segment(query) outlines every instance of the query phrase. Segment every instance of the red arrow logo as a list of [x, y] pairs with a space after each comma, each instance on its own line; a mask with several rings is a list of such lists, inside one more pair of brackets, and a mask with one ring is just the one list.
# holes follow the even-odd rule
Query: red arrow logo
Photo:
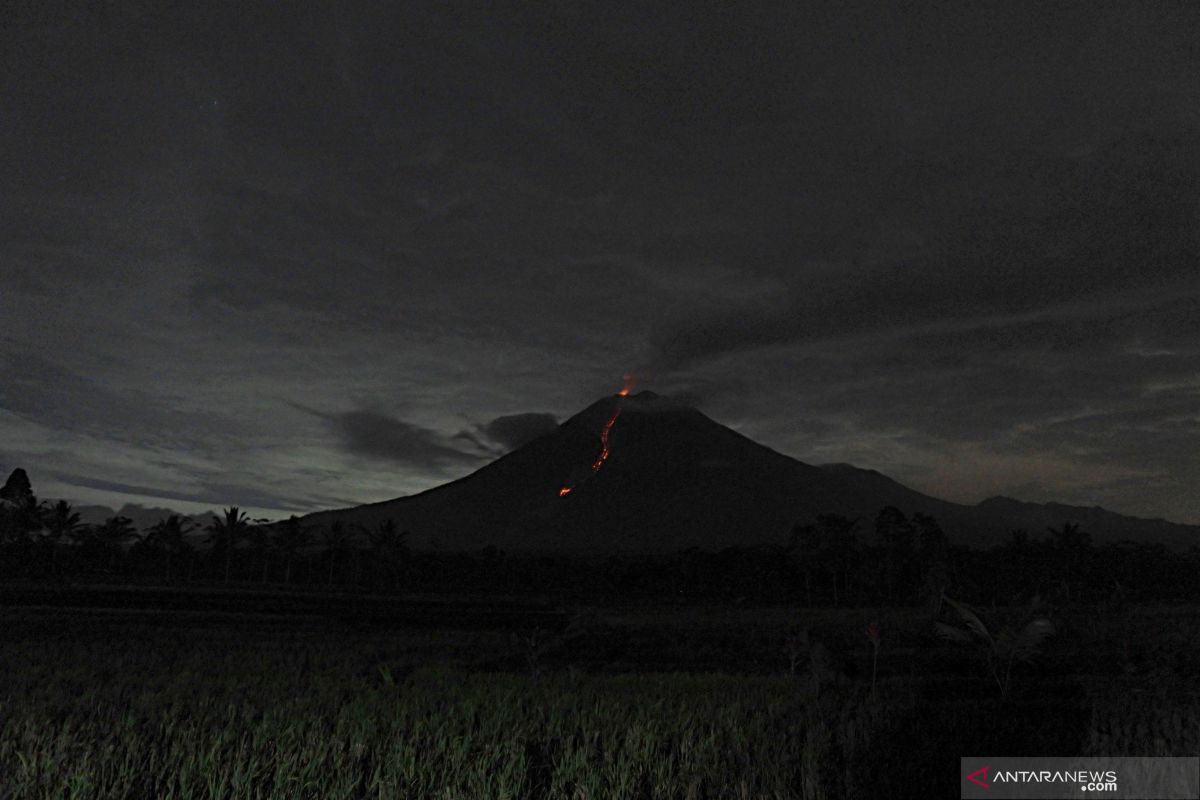
[[[985, 788], [990, 788], [989, 784], [985, 782], [987, 778], [987, 771], [990, 767], [986, 766], [966, 776], [968, 780]], [[980, 780], [975, 776], [980, 776], [981, 772], [984, 780]]]

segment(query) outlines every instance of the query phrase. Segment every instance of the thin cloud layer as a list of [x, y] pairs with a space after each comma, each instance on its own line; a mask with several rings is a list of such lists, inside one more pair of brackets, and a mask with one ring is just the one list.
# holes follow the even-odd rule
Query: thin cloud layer
[[1185, 4], [1144, 6], [880, 8], [878, 3], [842, 3], [835, 15], [800, 5], [776, 9], [672, 3], [623, 11], [577, 4], [499, 11], [468, 3], [327, 10], [224, 9], [199, 3], [133, 3], [75, 11], [17, 8], [0, 31], [0, 85], [9, 111], [0, 122], [0, 257], [6, 268], [0, 299], [0, 432], [5, 457], [47, 490], [106, 504], [229, 497], [279, 512], [379, 500], [426, 489], [534, 438], [638, 372], [640, 388], [704, 398], [704, 411], [785, 452], [810, 461], [851, 461], [961, 501], [1004, 490], [1198, 523], [1194, 401], [1200, 340], [1198, 93], [1200, 8]]
[[437, 471], [465, 464], [478, 464], [485, 456], [477, 452], [468, 452], [454, 447], [452, 437], [446, 437], [434, 431], [383, 413], [360, 409], [352, 411], [333, 414], [319, 413], [339, 436], [339, 444], [348, 453], [416, 468]]
[[553, 414], [546, 413], [528, 412], [497, 417], [487, 424], [478, 427], [479, 432], [489, 440], [499, 446], [505, 453], [514, 450], [531, 441], [554, 432], [558, 429], [558, 422]]

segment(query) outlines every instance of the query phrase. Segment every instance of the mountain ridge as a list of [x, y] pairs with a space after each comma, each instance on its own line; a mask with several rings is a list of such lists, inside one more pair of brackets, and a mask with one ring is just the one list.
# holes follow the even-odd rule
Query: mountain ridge
[[[786, 543], [793, 527], [826, 512], [860, 519], [859, 538], [872, 537], [874, 516], [885, 506], [895, 506], [908, 515], [919, 512], [935, 517], [953, 542], [983, 547], [1006, 541], [1010, 530], [1024, 528], [1036, 537], [1067, 522], [1078, 523], [1099, 542], [1130, 538], [1183, 547], [1200, 543], [1200, 527], [1128, 517], [1113, 512], [1024, 503], [999, 513], [994, 497], [975, 505], [958, 504], [922, 494], [879, 472], [841, 463], [814, 466], [794, 459], [716, 422], [688, 404], [650, 392], [604, 396], [561, 423], [558, 429], [529, 442], [465, 476], [416, 494], [348, 508], [315, 512], [302, 518], [308, 523], [348, 522], [371, 527], [390, 517], [411, 534], [411, 546], [465, 552], [491, 546], [515, 552], [656, 553], [696, 547], [704, 549]], [[611, 421], [608, 456], [602, 457], [601, 432]]]
[[177, 515], [199, 527], [205, 526], [218, 516], [215, 510], [189, 514], [162, 507], [149, 507], [133, 503], [126, 503], [116, 510], [106, 505], [82, 505], [74, 506], [73, 510], [80, 515], [80, 523], [99, 525], [111, 517], [120, 516], [128, 518], [137, 529], [143, 530], [156, 524], [161, 520], [171, 515]]

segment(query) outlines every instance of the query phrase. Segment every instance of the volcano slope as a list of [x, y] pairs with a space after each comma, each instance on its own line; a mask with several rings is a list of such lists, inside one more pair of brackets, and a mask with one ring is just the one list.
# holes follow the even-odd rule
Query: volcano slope
[[[919, 493], [879, 473], [843, 464], [813, 466], [776, 452], [716, 422], [688, 405], [646, 391], [633, 395], [603, 397], [550, 432], [464, 477], [418, 494], [377, 503], [307, 515], [304, 524], [327, 525], [336, 520], [372, 527], [389, 518], [410, 533], [409, 546], [457, 553], [493, 546], [506, 551], [577, 554], [662, 553], [694, 547], [706, 550], [787, 543], [793, 526], [829, 512], [860, 519], [859, 536], [870, 539], [877, 512], [889, 504], [909, 515], [919, 512], [935, 517], [953, 542], [978, 546], [1001, 542], [1011, 528], [1072, 522], [1084, 508], [1019, 504], [1022, 513], [1009, 520], [1004, 510], [1016, 507], [993, 498], [974, 507], [952, 503]], [[1103, 511], [1110, 519], [1098, 540], [1118, 538], [1124, 521], [1145, 538], [1200, 542], [1200, 529], [1154, 520], [1136, 520]], [[602, 450], [601, 433], [617, 411], [608, 436], [609, 456], [594, 470]], [[1030, 529], [1035, 536], [1045, 532], [1041, 527]]]

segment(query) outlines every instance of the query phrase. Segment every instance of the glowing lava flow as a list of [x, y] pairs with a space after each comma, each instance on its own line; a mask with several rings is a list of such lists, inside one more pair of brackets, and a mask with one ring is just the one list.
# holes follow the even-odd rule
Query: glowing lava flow
[[[618, 399], [611, 415], [603, 427], [600, 438], [602, 447], [600, 454], [591, 466], [592, 474], [598, 472], [611, 454], [609, 443], [610, 432], [621, 412], [620, 400]], [[624, 375], [624, 387], [618, 393], [618, 398], [623, 398], [629, 395], [633, 375]], [[575, 485], [561, 487], [557, 495], [562, 497], [571, 493], [575, 487]]]

